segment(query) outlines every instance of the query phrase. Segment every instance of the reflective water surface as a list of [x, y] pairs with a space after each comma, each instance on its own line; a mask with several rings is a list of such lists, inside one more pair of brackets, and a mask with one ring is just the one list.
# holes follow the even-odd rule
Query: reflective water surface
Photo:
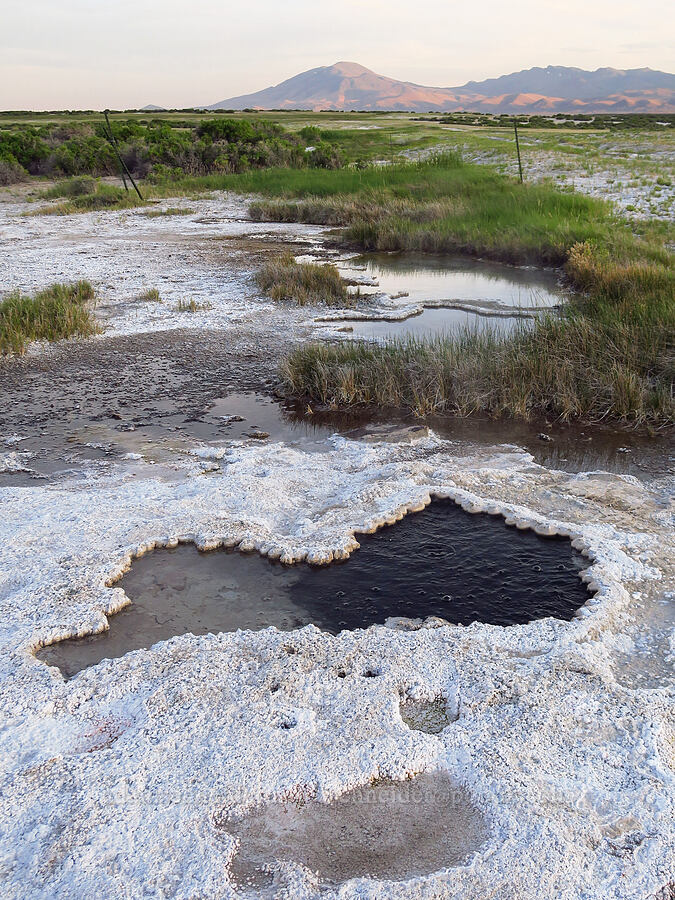
[[568, 295], [561, 286], [558, 270], [533, 267], [517, 267], [495, 262], [458, 256], [406, 253], [374, 253], [355, 258], [350, 262], [378, 282], [379, 288], [362, 287], [360, 291], [380, 290], [392, 296], [405, 291], [407, 302], [442, 301], [461, 301], [472, 302], [486, 309], [497, 309], [506, 307], [526, 309], [557, 306], [563, 303]]
[[442, 304], [442, 308], [426, 308], [419, 314], [400, 321], [346, 320], [344, 325], [351, 328], [353, 337], [383, 340], [400, 337], [428, 338], [464, 328], [487, 330], [502, 334], [532, 325], [531, 315], [539, 311], [551, 310], [563, 304], [569, 295], [561, 287], [559, 274], [556, 270], [531, 267], [515, 267], [489, 261], [458, 256], [406, 253], [374, 253], [355, 258], [343, 269], [345, 276], [355, 273], [374, 281], [373, 285], [360, 285], [358, 289], [363, 294], [385, 293], [399, 300], [399, 306]]
[[486, 331], [500, 335], [531, 327], [532, 319], [519, 316], [489, 315], [463, 309], [443, 308], [425, 308], [422, 312], [399, 321], [391, 321], [371, 319], [355, 320], [345, 320], [343, 327], [349, 327], [353, 338], [371, 339], [384, 341], [410, 337], [424, 339], [437, 337], [464, 329]]

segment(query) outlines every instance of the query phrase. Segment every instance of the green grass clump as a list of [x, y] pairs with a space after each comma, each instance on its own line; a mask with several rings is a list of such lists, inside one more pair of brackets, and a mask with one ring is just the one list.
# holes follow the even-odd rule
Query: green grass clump
[[29, 342], [38, 340], [55, 341], [76, 335], [87, 336], [97, 333], [99, 329], [92, 314], [91, 302], [95, 296], [94, 288], [87, 280], [71, 284], [55, 284], [30, 297], [16, 291], [0, 302], [0, 353], [23, 353]]
[[74, 198], [95, 192], [96, 188], [96, 181], [92, 176], [86, 175], [82, 175], [60, 181], [44, 191], [37, 196], [42, 199]]
[[335, 266], [327, 264], [298, 263], [290, 251], [267, 261], [258, 273], [256, 279], [260, 288], [275, 301], [291, 301], [301, 306], [322, 303], [331, 306], [353, 306], [354, 300], [347, 290], [346, 285]]
[[156, 288], [149, 288], [143, 292], [138, 296], [138, 300], [145, 302], [162, 302], [159, 290]]
[[163, 210], [149, 210], [143, 213], [146, 217], [151, 218], [170, 216], [180, 216], [193, 214], [195, 210], [191, 208], [183, 207], [170, 207]]
[[87, 176], [81, 176], [57, 184], [40, 195], [41, 199], [56, 199], [62, 197], [66, 198], [63, 203], [41, 207], [30, 215], [64, 215], [108, 209], [120, 209], [131, 208], [144, 205], [137, 195], [116, 186], [97, 181]]

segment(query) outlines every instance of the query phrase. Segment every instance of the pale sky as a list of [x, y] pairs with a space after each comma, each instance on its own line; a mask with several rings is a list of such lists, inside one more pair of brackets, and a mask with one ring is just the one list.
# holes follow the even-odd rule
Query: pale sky
[[317, 0], [99, 0], [0, 0], [0, 109], [133, 108], [152, 103], [168, 107], [204, 105], [273, 85], [304, 70], [342, 60], [357, 62], [386, 76], [433, 86], [453, 86], [538, 65], [571, 65], [589, 69], [607, 66], [619, 68], [649, 67], [675, 72], [675, 16], [671, 0], [547, 0], [460, 2], [453, 0]]

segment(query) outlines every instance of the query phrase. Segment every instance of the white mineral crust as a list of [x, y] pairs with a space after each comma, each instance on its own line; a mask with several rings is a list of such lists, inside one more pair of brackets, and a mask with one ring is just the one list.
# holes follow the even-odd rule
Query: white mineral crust
[[[179, 464], [194, 476], [170, 481], [113, 473], [0, 492], [0, 622], [2, 803], [0, 817], [3, 897], [235, 897], [228, 865], [235, 843], [221, 823], [224, 816], [281, 797], [330, 799], [382, 775], [397, 779], [440, 768], [462, 783], [487, 820], [488, 837], [466, 864], [402, 883], [355, 879], [324, 895], [345, 898], [650, 898], [675, 878], [675, 737], [672, 678], [660, 676], [639, 690], [619, 683], [614, 655], [631, 645], [627, 616], [636, 590], [647, 609], [673, 589], [672, 511], [658, 493], [632, 479], [595, 473], [575, 476], [538, 467], [527, 454], [506, 447], [460, 454], [457, 447], [432, 435], [411, 443], [365, 443], [334, 437], [320, 455], [279, 444], [225, 446], [219, 471], [200, 476], [197, 460], [183, 454]], [[108, 586], [138, 554], [186, 540], [203, 547], [240, 544], [288, 560], [341, 557], [355, 548], [354, 531], [371, 529], [427, 502], [432, 495], [452, 497], [471, 511], [505, 515], [519, 526], [570, 535], [590, 558], [586, 576], [598, 590], [572, 622], [547, 619], [508, 628], [481, 624], [400, 629], [377, 626], [332, 637], [311, 626], [289, 633], [268, 630], [176, 638], [81, 671], [70, 682], [32, 655], [42, 644], [107, 628], [106, 616], [128, 602], [121, 589]], [[399, 716], [400, 699], [451, 696], [460, 716], [438, 735], [409, 729]], [[289, 866], [282, 897], [313, 897], [317, 881], [301, 868]]]

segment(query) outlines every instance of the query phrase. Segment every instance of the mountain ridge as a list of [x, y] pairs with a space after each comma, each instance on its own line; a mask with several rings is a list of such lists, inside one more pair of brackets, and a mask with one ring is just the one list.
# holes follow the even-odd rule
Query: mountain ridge
[[332, 65], [313, 68], [262, 90], [220, 101], [204, 108], [211, 109], [286, 109], [382, 111], [449, 112], [462, 110], [494, 113], [563, 112], [638, 112], [675, 113], [675, 75], [646, 67], [626, 70], [604, 67], [592, 71], [574, 67], [558, 66], [536, 67], [481, 81], [471, 81], [456, 87], [432, 87], [382, 76], [358, 63], [341, 61]]

